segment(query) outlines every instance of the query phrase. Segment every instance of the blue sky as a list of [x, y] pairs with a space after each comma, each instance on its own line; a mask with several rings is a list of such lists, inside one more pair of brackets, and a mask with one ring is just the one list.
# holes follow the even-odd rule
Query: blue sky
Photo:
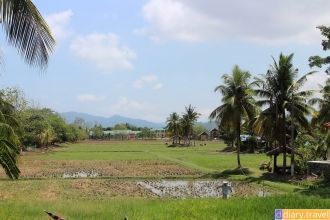
[[[235, 64], [255, 75], [265, 73], [272, 61], [271, 56], [277, 57], [281, 53], [295, 53], [294, 64], [303, 73], [310, 71], [307, 60], [310, 55], [323, 54], [320, 44], [322, 37], [315, 27], [320, 24], [329, 25], [330, 17], [328, 10], [330, 2], [326, 0], [293, 0], [289, 1], [281, 0], [272, 1], [252, 0], [248, 1], [240, 0], [229, 1], [211, 0], [142, 0], [128, 1], [102, 0], [92, 1], [64, 0], [50, 1], [34, 0], [36, 5], [46, 19], [57, 40], [57, 45], [46, 72], [42, 73], [34, 68], [28, 67], [12, 47], [8, 46], [2, 36], [2, 67], [0, 71], [0, 87], [14, 86], [21, 88], [29, 99], [41, 107], [49, 107], [59, 112], [75, 111], [104, 116], [110, 116], [116, 114], [159, 122], [163, 122], [170, 113], [174, 111], [181, 113], [187, 105], [192, 104], [202, 113], [201, 120], [206, 121], [211, 110], [220, 104], [220, 96], [212, 91], [221, 82], [221, 76], [225, 73], [229, 73]], [[306, 88], [317, 88], [317, 84], [325, 81], [326, 75], [321, 71], [308, 79]]]

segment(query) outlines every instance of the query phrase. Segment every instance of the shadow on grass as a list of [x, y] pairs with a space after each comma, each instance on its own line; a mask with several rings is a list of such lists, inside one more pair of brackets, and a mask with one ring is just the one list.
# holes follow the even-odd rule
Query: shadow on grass
[[236, 152], [236, 148], [231, 146], [228, 146], [226, 147], [221, 150], [218, 151], [220, 152]]
[[198, 145], [194, 146], [193, 144], [189, 145], [181, 144], [173, 144], [166, 146], [169, 148], [184, 148], [191, 147], [195, 147]]
[[301, 194], [309, 196], [318, 196], [322, 198], [326, 198], [329, 199], [330, 197], [330, 183], [328, 183], [323, 181], [314, 184], [304, 189], [295, 189], [294, 191]]
[[310, 181], [299, 178], [295, 177], [293, 178], [289, 175], [276, 174], [272, 173], [262, 173], [264, 174], [258, 177], [248, 177], [243, 181], [245, 182], [254, 183], [252, 182], [260, 184], [263, 181], [269, 181], [275, 183], [282, 183], [289, 184], [296, 187], [298, 187], [293, 190], [293, 192], [309, 196], [318, 196], [322, 198], [330, 198], [330, 184], [325, 182], [326, 181]]
[[216, 178], [214, 179], [221, 178], [227, 178], [232, 176], [245, 175], [247, 176], [252, 174], [254, 173], [247, 168], [236, 168], [234, 169], [228, 169], [218, 173], [214, 173], [208, 174], [205, 176], [203, 177]]

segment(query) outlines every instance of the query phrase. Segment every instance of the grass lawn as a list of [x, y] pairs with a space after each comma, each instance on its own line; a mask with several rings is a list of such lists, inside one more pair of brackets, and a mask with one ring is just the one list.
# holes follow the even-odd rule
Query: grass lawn
[[[48, 219], [42, 210], [48, 210], [62, 215], [68, 219], [122, 219], [127, 216], [131, 219], [273, 219], [274, 208], [330, 208], [330, 191], [327, 187], [317, 188], [313, 191], [299, 186], [276, 180], [262, 180], [262, 172], [258, 169], [260, 162], [270, 160], [263, 154], [241, 154], [242, 165], [247, 168], [247, 176], [233, 171], [236, 166], [236, 154], [220, 151], [226, 147], [222, 142], [210, 142], [205, 146], [201, 146], [198, 141], [195, 147], [187, 147], [171, 148], [167, 147], [163, 141], [112, 141], [110, 142], [86, 142], [65, 145], [48, 152], [29, 152], [20, 157], [19, 161], [22, 177], [16, 181], [7, 180], [2, 170], [0, 172], [0, 219]], [[181, 179], [185, 178], [198, 179], [213, 178], [230, 179], [250, 185], [251, 189], [257, 190], [261, 187], [260, 183], [276, 193], [268, 197], [260, 198], [253, 196], [232, 198], [228, 200], [214, 199], [183, 199], [159, 198], [147, 190], [138, 187], [136, 181], [144, 179], [150, 180], [155, 179], [172, 178]], [[102, 177], [92, 178], [62, 179], [62, 173], [92, 170], [101, 173]]]

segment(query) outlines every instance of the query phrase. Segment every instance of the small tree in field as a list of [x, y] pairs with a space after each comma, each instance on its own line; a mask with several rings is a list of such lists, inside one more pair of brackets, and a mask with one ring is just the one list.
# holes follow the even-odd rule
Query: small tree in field
[[172, 144], [174, 145], [178, 143], [178, 139], [180, 131], [180, 116], [175, 112], [174, 112], [170, 114], [166, 121], [166, 129], [171, 133], [172, 137]]

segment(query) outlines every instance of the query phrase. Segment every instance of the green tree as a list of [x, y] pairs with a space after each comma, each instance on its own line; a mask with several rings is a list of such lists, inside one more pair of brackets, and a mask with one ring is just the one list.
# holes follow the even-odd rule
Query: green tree
[[24, 93], [21, 89], [14, 87], [6, 87], [8, 88], [1, 89], [0, 92], [2, 95], [4, 100], [11, 104], [11, 105], [15, 108], [16, 112], [20, 113], [28, 108], [29, 103], [26, 98]]
[[193, 133], [193, 128], [196, 122], [200, 115], [201, 114], [196, 111], [196, 108], [190, 105], [187, 107], [185, 107], [185, 112], [182, 116], [180, 123], [183, 134], [185, 138], [185, 143], [183, 144], [190, 146], [191, 142], [191, 138]]
[[[292, 64], [293, 54], [287, 56], [280, 54], [278, 62], [273, 58], [274, 63], [273, 64], [264, 77], [265, 81], [259, 80], [256, 83], [260, 86], [255, 92], [262, 98], [258, 102], [258, 104], [265, 108], [259, 115], [254, 123], [255, 131], [259, 134], [264, 134], [268, 132], [268, 135], [273, 135], [279, 145], [283, 150], [283, 168], [286, 167], [286, 147], [288, 143], [287, 134], [287, 130], [289, 122], [287, 120], [287, 113], [290, 114], [291, 121], [307, 130], [309, 129], [309, 123], [306, 117], [308, 115], [313, 111], [313, 108], [305, 101], [312, 96], [313, 92], [309, 90], [303, 91], [301, 88], [306, 81], [308, 76], [315, 72], [309, 72], [296, 81], [295, 80], [298, 74], [298, 69], [295, 69]], [[285, 172], [284, 168], [281, 172]]]
[[50, 134], [51, 125], [49, 123], [46, 116], [42, 110], [38, 109], [31, 108], [24, 112], [23, 117], [23, 132], [24, 130], [23, 139], [23, 144], [26, 146], [30, 145], [34, 145], [39, 148], [42, 147], [45, 142], [44, 138], [50, 139], [47, 137], [47, 133]]
[[[46, 23], [37, 9], [31, 0], [2, 0], [0, 7], [0, 19], [4, 29], [8, 42], [15, 47], [29, 65], [33, 66], [37, 66], [44, 69], [48, 63], [49, 56], [53, 49], [55, 44], [55, 41]], [[5, 117], [1, 121], [3, 127], [6, 131], [1, 132], [2, 138], [2, 144], [0, 152], [0, 162], [6, 173], [11, 178], [17, 178], [19, 173], [16, 163], [15, 158], [19, 152], [17, 146], [18, 142], [14, 140], [17, 136]], [[7, 114], [1, 112], [2, 116]], [[1, 103], [2, 106], [7, 104]]]
[[318, 105], [318, 109], [320, 109], [316, 112], [315, 113], [312, 122], [314, 125], [317, 124], [322, 125], [330, 121], [330, 79], [329, 77], [326, 81], [325, 85], [320, 91], [322, 97], [315, 97], [308, 102], [313, 105], [316, 104]]
[[155, 138], [155, 133], [149, 128], [145, 128], [147, 127], [143, 128], [142, 128], [141, 132], [137, 134], [138, 139], [139, 138], [146, 139], [151, 138]]
[[62, 117], [56, 112], [50, 109], [43, 109], [43, 111], [48, 121], [54, 132], [54, 138], [53, 142], [56, 143], [63, 143], [67, 141], [69, 141], [68, 132], [69, 134], [70, 125], [68, 125]]
[[129, 124], [125, 123], [121, 123], [123, 124], [116, 124], [113, 129], [116, 130], [128, 130], [128, 126], [127, 125]]
[[223, 104], [216, 108], [209, 116], [211, 120], [215, 119], [218, 123], [220, 128], [225, 127], [232, 126], [235, 131], [236, 140], [237, 156], [237, 164], [239, 169], [241, 167], [240, 154], [240, 143], [241, 125], [244, 117], [251, 119], [255, 116], [256, 109], [255, 102], [253, 98], [254, 91], [252, 87], [254, 85], [249, 82], [250, 78], [250, 72], [242, 70], [236, 65], [234, 67], [231, 75], [225, 74], [222, 78], [224, 83], [216, 87], [215, 90], [220, 92], [222, 96], [221, 100]]
[[101, 125], [94, 125], [94, 127], [90, 129], [90, 133], [91, 133], [93, 139], [102, 139], [103, 137], [103, 129]]
[[172, 145], [177, 144], [178, 139], [180, 130], [180, 116], [175, 112], [174, 112], [170, 114], [166, 121], [166, 125], [165, 129], [169, 132], [171, 133], [172, 139]]
[[[315, 66], [320, 68], [324, 65], [326, 64], [330, 64], [330, 56], [325, 57], [321, 57], [316, 55], [317, 56], [311, 56], [309, 59], [309, 63], [310, 67], [314, 67]], [[323, 40], [322, 41], [322, 46], [324, 51], [329, 50], [330, 48], [330, 27], [328, 26], [322, 26], [324, 25], [316, 27], [321, 31], [321, 34], [327, 39]], [[329, 74], [330, 74], [330, 68], [328, 67], [329, 68], [325, 71]]]
[[3, 168], [10, 179], [18, 178], [20, 172], [16, 164], [16, 159], [19, 152], [19, 141], [18, 137], [14, 131], [19, 125], [14, 116], [15, 114], [15, 108], [11, 104], [6, 101], [0, 95], [0, 164]]
[[330, 146], [330, 137], [329, 133], [325, 127], [324, 129], [324, 124], [328, 122], [330, 122], [330, 78], [327, 78], [325, 86], [319, 91], [322, 95], [322, 97], [315, 97], [308, 102], [313, 105], [317, 103], [318, 109], [319, 110], [315, 112], [312, 119], [312, 124], [315, 129], [313, 129], [314, 133], [314, 136], [317, 137], [318, 141], [317, 145], [317, 151], [322, 158], [326, 160]]
[[28, 107], [28, 102], [23, 91], [18, 88], [12, 88], [8, 87], [0, 90], [0, 94], [3, 100], [8, 103], [13, 107], [14, 111], [11, 111], [12, 117], [14, 117], [19, 126], [13, 126], [14, 131], [20, 139], [20, 142], [22, 142], [22, 136], [23, 132], [22, 125], [22, 114]]

